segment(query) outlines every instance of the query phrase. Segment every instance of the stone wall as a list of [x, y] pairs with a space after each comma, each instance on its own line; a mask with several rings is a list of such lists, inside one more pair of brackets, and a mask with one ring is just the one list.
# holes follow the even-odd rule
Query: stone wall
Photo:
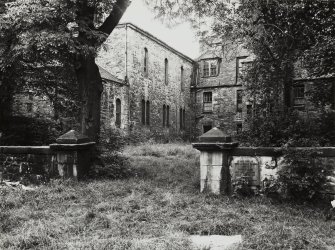
[[47, 118], [52, 119], [54, 116], [54, 110], [50, 101], [48, 97], [46, 96], [38, 96], [28, 92], [21, 92], [23, 93], [18, 93], [14, 95], [12, 108], [13, 112], [13, 115], [18, 116], [22, 116], [40, 118]]
[[[131, 24], [126, 24], [118, 26], [106, 42], [107, 51], [101, 51], [97, 59], [97, 63], [114, 75], [121, 79], [126, 79], [129, 85], [129, 131], [138, 130], [144, 133], [163, 134], [177, 134], [181, 135], [190, 133], [191, 114], [190, 99], [190, 92], [191, 78], [193, 67], [193, 61], [146, 32]], [[150, 102], [150, 124], [142, 125], [142, 100]], [[163, 126], [163, 105], [169, 106], [169, 126]], [[180, 109], [185, 110], [185, 120], [183, 127], [180, 120]], [[165, 59], [168, 59], [168, 80], [165, 84]], [[147, 71], [144, 70], [144, 64], [145, 48], [147, 51]], [[183, 89], [181, 82], [181, 66], [184, 72]]]
[[[223, 52], [221, 46], [217, 46], [213, 47], [203, 47], [204, 50], [201, 56], [197, 59], [199, 68], [198, 73], [197, 85], [192, 87], [192, 106], [194, 109], [194, 114], [195, 126], [194, 130], [197, 136], [204, 133], [205, 126], [215, 127], [219, 127], [225, 130], [229, 134], [236, 134], [239, 129], [243, 128], [244, 119], [247, 115], [247, 101], [243, 96], [243, 100], [241, 104], [242, 112], [238, 112], [237, 107], [237, 91], [243, 90], [240, 77], [241, 67], [238, 72], [236, 67], [240, 67], [242, 62], [246, 62], [251, 61], [251, 56], [244, 50], [240, 48], [227, 48], [227, 46]], [[218, 65], [216, 75], [206, 76], [204, 74], [204, 63], [209, 62], [216, 62]], [[213, 108], [211, 112], [206, 112], [203, 110], [204, 102], [204, 92], [212, 92], [212, 102]]]
[[121, 120], [120, 129], [124, 129], [124, 130], [128, 131], [129, 127], [129, 85], [121, 84], [106, 80], [103, 80], [103, 90], [101, 98], [101, 125], [105, 128], [117, 128], [116, 119], [116, 101], [118, 98], [121, 102]]

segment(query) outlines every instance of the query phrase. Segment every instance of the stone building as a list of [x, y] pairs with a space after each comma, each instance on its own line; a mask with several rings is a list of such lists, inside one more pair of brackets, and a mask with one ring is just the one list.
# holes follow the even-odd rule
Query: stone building
[[128, 132], [138, 131], [155, 135], [189, 135], [191, 127], [190, 122], [191, 115], [190, 114], [191, 109], [190, 94], [194, 60], [182, 54], [147, 32], [132, 24], [127, 23], [118, 25], [102, 47], [96, 60], [97, 64], [106, 72], [110, 75], [122, 80], [122, 82], [114, 83], [109, 83], [108, 78], [104, 85], [105, 86], [102, 98], [102, 125], [106, 127], [115, 127], [122, 128]]
[[248, 52], [241, 49], [222, 52], [222, 46], [218, 43], [204, 49], [200, 57], [196, 60], [198, 65], [197, 76], [197, 80], [191, 88], [194, 112], [195, 126], [195, 131], [198, 135], [206, 132], [214, 127], [219, 127], [230, 134], [234, 134], [243, 129], [243, 121], [250, 111], [252, 105], [243, 100], [242, 85], [240, 77], [244, 69], [252, 59]]
[[[252, 114], [252, 104], [244, 97], [241, 77], [244, 71], [254, 59], [252, 55], [242, 48], [228, 49], [222, 47], [219, 42], [210, 46], [202, 46], [200, 56], [193, 60], [179, 52], [147, 32], [132, 24], [127, 23], [118, 25], [102, 47], [96, 59], [104, 85], [101, 101], [101, 124], [104, 129], [116, 128], [130, 134], [134, 132], [154, 137], [173, 136], [188, 138], [195, 138], [214, 127], [219, 127], [225, 132], [233, 135], [246, 128], [245, 119]], [[300, 61], [295, 66], [295, 76], [290, 95], [290, 102], [293, 108], [303, 111], [313, 111], [313, 105], [308, 100], [307, 92], [314, 84], [323, 79], [307, 79], [306, 71]], [[35, 97], [28, 95], [15, 97], [14, 110], [17, 114], [32, 116], [40, 116], [52, 117], [53, 113], [48, 104], [48, 100]], [[328, 83], [332, 85], [333, 103], [335, 103], [335, 83], [334, 78], [328, 78]]]

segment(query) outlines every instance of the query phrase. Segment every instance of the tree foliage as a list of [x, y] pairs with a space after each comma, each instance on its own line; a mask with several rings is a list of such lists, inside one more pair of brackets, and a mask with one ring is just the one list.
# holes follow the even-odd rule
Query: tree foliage
[[[97, 50], [116, 26], [130, 2], [129, 0], [16, 0], [14, 1], [2, 1], [0, 5], [0, 79], [2, 92], [7, 91], [9, 96], [18, 91], [27, 88], [42, 96], [47, 95], [54, 106], [56, 116], [65, 111], [70, 111], [71, 115], [80, 116], [82, 129], [85, 133], [87, 127], [91, 126], [92, 121], [86, 117], [92, 116], [92, 101], [89, 101], [91, 95], [95, 92], [88, 89], [94, 85], [93, 89], [101, 89], [101, 79], [95, 65], [94, 60]], [[100, 103], [99, 93], [94, 96]], [[4, 103], [2, 103], [2, 109], [9, 108]]]
[[[316, 138], [320, 138], [319, 144], [335, 144], [334, 135], [328, 136], [332, 129], [325, 131], [321, 121], [330, 121], [334, 126], [334, 101], [330, 98], [333, 94], [334, 85], [328, 79], [335, 76], [335, 10], [333, 1], [285, 0], [264, 0], [230, 1], [236, 3], [230, 4], [223, 0], [218, 1], [192, 0], [187, 1], [169, 0], [164, 0], [154, 7], [159, 15], [166, 17], [170, 16], [174, 19], [178, 16], [192, 21], [208, 44], [221, 41], [224, 56], [233, 51], [238, 51], [242, 48], [247, 50], [255, 59], [242, 79], [245, 87], [245, 99], [253, 104], [254, 114], [253, 118], [249, 117], [249, 131], [245, 134], [245, 138], [254, 143], [266, 145], [282, 145], [292, 141], [292, 139], [303, 135], [306, 140], [299, 140], [299, 144], [309, 145], [306, 141], [315, 142]], [[309, 121], [298, 115], [292, 109], [292, 86], [296, 78], [319, 79], [308, 92], [309, 100], [313, 102], [320, 116], [308, 117]], [[301, 123], [307, 127], [321, 129], [310, 134], [302, 128]], [[297, 133], [290, 136], [292, 132]], [[297, 71], [299, 67], [301, 72]]]

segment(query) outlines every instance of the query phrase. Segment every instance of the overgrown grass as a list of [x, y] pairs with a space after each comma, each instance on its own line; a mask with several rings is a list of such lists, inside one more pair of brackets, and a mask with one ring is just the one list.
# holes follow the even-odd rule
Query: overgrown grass
[[187, 239], [190, 234], [211, 234], [228, 235], [243, 234], [243, 249], [335, 249], [335, 221], [325, 221], [322, 209], [290, 204], [278, 204], [261, 197], [243, 199], [199, 194], [199, 155], [191, 146], [178, 144], [144, 145], [126, 147], [124, 154], [130, 158], [130, 164], [136, 169], [137, 177], [125, 180], [82, 182], [81, 183], [53, 181], [49, 185], [30, 192], [0, 188], [0, 249], [150, 249], [192, 249]]

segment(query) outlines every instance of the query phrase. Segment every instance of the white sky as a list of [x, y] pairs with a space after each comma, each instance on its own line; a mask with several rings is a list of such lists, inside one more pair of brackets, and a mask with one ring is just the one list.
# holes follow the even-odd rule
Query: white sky
[[199, 43], [194, 31], [189, 23], [185, 23], [169, 28], [160, 21], [161, 20], [156, 19], [154, 14], [146, 5], [142, 0], [133, 0], [131, 4], [126, 11], [124, 15], [120, 21], [120, 23], [130, 22], [155, 36], [169, 45], [180, 52], [194, 59], [199, 56]]

